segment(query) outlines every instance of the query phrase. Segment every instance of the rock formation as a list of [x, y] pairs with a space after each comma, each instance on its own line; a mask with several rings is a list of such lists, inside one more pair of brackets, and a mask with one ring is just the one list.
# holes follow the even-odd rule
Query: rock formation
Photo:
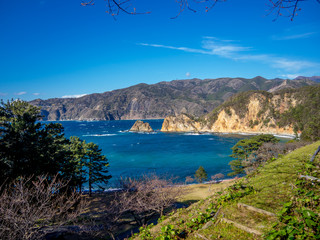
[[132, 132], [153, 132], [153, 130], [149, 124], [149, 123], [141, 121], [142, 120], [137, 120], [134, 124], [129, 131]]
[[232, 99], [228, 101], [220, 107], [216, 108], [213, 112], [200, 118], [194, 119], [186, 115], [180, 115], [176, 117], [169, 117], [165, 118], [161, 131], [166, 132], [204, 132], [227, 133], [247, 133], [251, 134], [264, 133], [288, 135], [293, 135], [294, 133], [292, 126], [279, 126], [279, 115], [285, 112], [291, 107], [295, 107], [297, 104], [297, 100], [294, 96], [287, 94], [273, 94], [265, 92], [250, 92], [239, 95], [242, 96], [237, 99]]

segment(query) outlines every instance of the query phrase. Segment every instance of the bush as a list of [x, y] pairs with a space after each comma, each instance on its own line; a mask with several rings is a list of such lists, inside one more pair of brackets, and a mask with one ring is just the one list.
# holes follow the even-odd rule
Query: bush
[[76, 219], [82, 212], [86, 206], [86, 202], [82, 199], [80, 194], [75, 192], [70, 193], [65, 191], [68, 182], [59, 180], [57, 176], [52, 179], [42, 176], [32, 181], [31, 178], [21, 178], [10, 183], [6, 187], [2, 186], [0, 190], [0, 239], [4, 240], [29, 239], [41, 239], [45, 233], [39, 230], [49, 225], [56, 227], [68, 222], [69, 223], [76, 220]]

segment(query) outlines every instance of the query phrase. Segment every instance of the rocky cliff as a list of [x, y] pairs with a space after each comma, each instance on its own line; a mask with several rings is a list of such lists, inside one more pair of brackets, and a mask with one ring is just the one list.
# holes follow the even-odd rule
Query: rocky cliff
[[184, 80], [177, 80], [169, 82], [161, 82], [153, 85], [143, 84], [136, 85], [128, 88], [97, 94], [92, 94], [84, 96], [80, 98], [69, 98], [67, 99], [59, 98], [44, 100], [39, 99], [29, 102], [32, 104], [40, 107], [45, 120], [110, 120], [133, 119], [157, 119], [164, 118], [169, 115], [177, 115], [182, 113], [186, 113], [197, 116], [201, 116], [210, 112], [235, 93], [251, 90], [264, 90], [268, 91], [274, 89], [278, 90], [282, 88], [294, 88], [302, 86], [315, 84], [314, 82], [305, 79], [301, 80], [292, 80], [274, 79], [270, 80], [260, 77], [256, 77], [251, 79], [237, 78], [230, 78], [208, 79], [202, 80], [198, 79]]
[[[300, 105], [304, 101], [299, 90], [295, 91], [282, 91], [274, 93], [270, 93], [263, 91], [250, 91], [236, 95], [214, 110], [210, 113], [200, 118], [196, 118], [185, 115], [181, 115], [177, 117], [167, 117], [164, 121], [161, 131], [166, 132], [205, 132], [228, 133], [265, 133], [291, 135], [294, 134], [293, 125], [288, 122], [285, 122], [283, 116], [291, 109], [293, 109]], [[312, 91], [318, 91], [320, 89], [318, 86], [317, 89]]]
[[137, 120], [134, 124], [129, 131], [132, 132], [153, 132], [153, 130], [149, 124], [149, 123], [141, 121], [142, 120]]

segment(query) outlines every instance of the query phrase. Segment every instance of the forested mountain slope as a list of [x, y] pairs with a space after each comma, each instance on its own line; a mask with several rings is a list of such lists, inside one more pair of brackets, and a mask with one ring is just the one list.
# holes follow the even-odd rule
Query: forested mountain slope
[[292, 80], [274, 79], [270, 80], [260, 77], [256, 77], [251, 79], [237, 78], [230, 78], [208, 79], [202, 80], [198, 79], [184, 80], [177, 80], [169, 82], [162, 82], [150, 85], [146, 84], [140, 84], [126, 88], [107, 92], [87, 95], [80, 98], [57, 98], [45, 100], [38, 99], [30, 102], [32, 104], [40, 107], [45, 120], [110, 120], [133, 119], [159, 119], [164, 118], [169, 115], [175, 115], [183, 113], [199, 116], [209, 113], [231, 96], [236, 93], [251, 90], [258, 90], [273, 91], [285, 88], [294, 88], [317, 84], [314, 82], [306, 79], [300, 80]]

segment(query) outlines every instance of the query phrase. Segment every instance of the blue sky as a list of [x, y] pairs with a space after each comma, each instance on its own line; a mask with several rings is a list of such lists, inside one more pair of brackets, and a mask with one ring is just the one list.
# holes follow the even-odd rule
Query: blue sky
[[141, 83], [154, 83], [179, 79], [199, 78], [240, 77], [251, 78], [259, 75], [268, 78], [290, 78], [300, 75], [311, 76], [320, 74], [320, 4], [315, 0], [304, 1], [300, 4], [301, 10], [293, 21], [285, 17], [281, 17], [274, 21], [275, 15], [267, 16], [269, 0], [243, 0], [239, 1], [229, 0], [218, 4], [207, 14], [200, 5], [194, 5], [198, 12], [185, 11], [178, 18], [172, 19], [180, 10], [174, 0], [136, 0], [131, 3], [141, 12], [151, 11], [151, 14], [133, 15], [120, 14], [115, 21], [106, 11], [106, 1], [96, 0], [94, 6], [81, 6], [81, 0], [31, 0], [0, 1], [0, 99], [20, 98], [26, 100], [38, 98], [46, 99], [55, 97], [72, 96], [113, 90]]

